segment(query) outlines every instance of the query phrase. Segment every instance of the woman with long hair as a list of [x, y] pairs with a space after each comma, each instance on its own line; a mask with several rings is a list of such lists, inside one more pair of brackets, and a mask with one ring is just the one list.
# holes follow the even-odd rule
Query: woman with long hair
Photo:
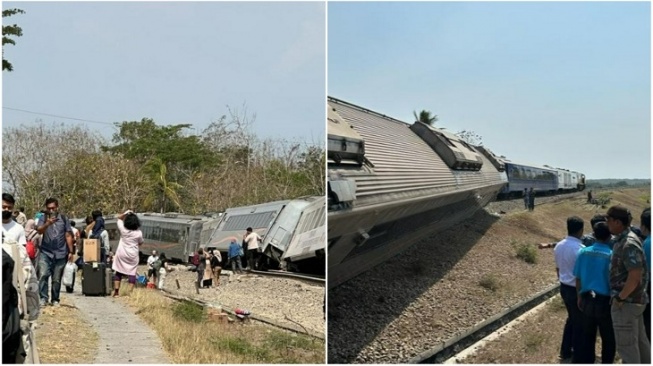
[[133, 291], [136, 282], [137, 268], [139, 261], [139, 248], [143, 243], [143, 235], [140, 229], [141, 224], [137, 215], [129, 210], [117, 217], [117, 224], [120, 234], [120, 239], [113, 261], [112, 268], [115, 272], [114, 281], [114, 297], [118, 297], [119, 293], [120, 283], [124, 277], [128, 277], [128, 283]]

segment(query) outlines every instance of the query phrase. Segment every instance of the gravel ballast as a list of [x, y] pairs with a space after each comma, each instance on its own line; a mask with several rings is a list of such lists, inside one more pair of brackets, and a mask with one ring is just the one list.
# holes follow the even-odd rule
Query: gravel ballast
[[[568, 211], [573, 212], [576, 206], [561, 209], [557, 201], [571, 201], [580, 208], [584, 203], [585, 194], [581, 192], [560, 197], [542, 197], [534, 212], [526, 212], [520, 200], [494, 202], [465, 222], [423, 240], [403, 253], [342, 285], [329, 290], [329, 314], [328, 363], [403, 363], [466, 330], [509, 307], [556, 283], [555, 265], [551, 250], [538, 250], [538, 263], [530, 264], [516, 257], [516, 247], [560, 240], [564, 235], [564, 222]], [[581, 216], [591, 216], [592, 207], [585, 207]]]
[[[281, 324], [296, 325], [285, 318], [287, 317], [300, 324], [311, 331], [324, 334], [325, 328], [323, 305], [325, 295], [324, 286], [291, 279], [248, 274], [238, 275], [229, 275], [231, 271], [223, 271], [221, 278], [221, 284], [217, 288], [201, 289], [197, 296], [194, 282], [197, 277], [197, 273], [188, 271], [185, 266], [176, 266], [174, 270], [166, 276], [164, 288], [169, 291], [232, 309], [240, 308], [249, 310], [253, 314], [268, 318]], [[177, 289], [176, 280], [179, 281], [181, 289]]]

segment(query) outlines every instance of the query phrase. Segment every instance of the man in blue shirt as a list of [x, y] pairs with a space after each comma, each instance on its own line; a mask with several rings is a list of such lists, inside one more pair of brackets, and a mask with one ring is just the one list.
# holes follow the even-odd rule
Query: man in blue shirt
[[576, 279], [576, 288], [578, 295], [578, 306], [582, 313], [582, 319], [583, 325], [581, 354], [578, 361], [582, 363], [594, 364], [595, 360], [595, 348], [597, 328], [600, 332], [602, 343], [602, 352], [601, 359], [602, 363], [613, 363], [616, 351], [616, 345], [611, 316], [609, 274], [612, 251], [609, 244], [611, 237], [607, 222], [598, 222], [593, 226], [595, 242], [591, 246], [581, 249], [574, 267], [574, 275]]
[[73, 262], [73, 252], [74, 254], [72, 229], [69, 220], [58, 212], [58, 200], [54, 198], [48, 198], [45, 203], [47, 214], [41, 217], [37, 225], [37, 231], [42, 235], [38, 265], [39, 269], [39, 289], [41, 306], [45, 306], [48, 302], [48, 284], [50, 277], [52, 277], [51, 300], [53, 306], [58, 306], [60, 299], [61, 279], [66, 262]]
[[[642, 213], [640, 217], [640, 229], [645, 238], [643, 245], [644, 252], [646, 260], [646, 264], [649, 269], [648, 273], [650, 274], [651, 262], [651, 232], [650, 234], [651, 213], [650, 208], [646, 208]], [[651, 324], [650, 309], [650, 303], [651, 283], [651, 279], [649, 278], [647, 290], [649, 301], [643, 314], [645, 327], [647, 336], [650, 343], [650, 328]]]

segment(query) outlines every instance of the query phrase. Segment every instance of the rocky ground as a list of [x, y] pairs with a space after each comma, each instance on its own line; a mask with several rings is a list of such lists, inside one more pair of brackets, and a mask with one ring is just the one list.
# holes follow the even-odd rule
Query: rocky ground
[[[427, 238], [391, 260], [330, 291], [328, 304], [329, 314], [328, 363], [404, 363], [506, 308], [556, 283], [555, 266], [551, 250], [534, 250], [538, 243], [558, 241], [566, 235], [565, 223], [568, 216], [579, 215], [587, 221], [597, 212], [605, 212], [604, 208], [586, 203], [586, 194], [579, 193], [560, 197], [540, 198], [534, 212], [526, 212], [521, 201], [505, 201], [492, 203], [469, 220], [444, 232]], [[636, 212], [648, 204], [638, 198], [646, 190], [632, 192], [630, 198], [614, 195], [632, 204], [631, 209]], [[517, 249], [521, 246], [531, 247], [536, 253], [536, 263], [528, 263], [517, 257]]]
[[[197, 273], [188, 271], [182, 266], [177, 266], [176, 270], [167, 275], [164, 286], [166, 290], [178, 293], [232, 309], [241, 308], [283, 324], [294, 325], [286, 317], [312, 331], [324, 334], [325, 330], [325, 323], [323, 309], [325, 294], [325, 286], [290, 279], [247, 274], [243, 275], [229, 275], [231, 271], [223, 271], [220, 287], [207, 289], [200, 289], [200, 295], [196, 294], [194, 283]], [[181, 289], [177, 289], [175, 280], [179, 280]]]

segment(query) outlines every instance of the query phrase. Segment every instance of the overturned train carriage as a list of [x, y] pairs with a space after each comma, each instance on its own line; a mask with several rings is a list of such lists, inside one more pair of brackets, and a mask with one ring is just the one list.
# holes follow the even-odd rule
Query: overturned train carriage
[[290, 270], [313, 273], [324, 274], [324, 239], [321, 243], [314, 238], [319, 234], [319, 227], [324, 226], [325, 218], [324, 208], [326, 200], [321, 196], [310, 196], [296, 199], [228, 209], [204, 246], [208, 248], [216, 248], [222, 252], [227, 252], [231, 239], [241, 243], [246, 229], [250, 227], [263, 238], [258, 247], [264, 256], [259, 259], [264, 268], [273, 268], [286, 267]]
[[334, 98], [328, 98], [328, 258], [329, 288], [342, 283], [403, 251], [425, 236], [448, 228], [469, 217], [492, 200], [506, 183], [506, 173], [501, 171], [483, 154], [454, 135], [418, 122], [411, 125]]

